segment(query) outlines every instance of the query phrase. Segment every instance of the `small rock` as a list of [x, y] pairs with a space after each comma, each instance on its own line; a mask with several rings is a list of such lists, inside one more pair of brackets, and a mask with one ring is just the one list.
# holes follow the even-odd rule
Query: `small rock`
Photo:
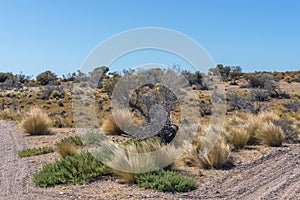
[[58, 194], [62, 195], [65, 193], [61, 192]]

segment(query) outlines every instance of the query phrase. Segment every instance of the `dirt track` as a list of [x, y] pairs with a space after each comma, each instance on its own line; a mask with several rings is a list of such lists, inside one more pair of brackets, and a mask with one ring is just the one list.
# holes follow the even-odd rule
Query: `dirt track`
[[[190, 193], [182, 194], [159, 193], [155, 195], [155, 198], [163, 198], [172, 199], [176, 198], [187, 199], [294, 199], [300, 199], [300, 144], [279, 148], [272, 152], [253, 161], [236, 166], [236, 168], [230, 170], [226, 170], [221, 176], [215, 178], [209, 182], [200, 185], [198, 189]], [[49, 191], [41, 192], [43, 190], [35, 191], [32, 181], [32, 174], [35, 170], [30, 158], [18, 158], [17, 151], [26, 147], [22, 142], [22, 137], [19, 130], [14, 122], [0, 121], [0, 155], [1, 159], [0, 168], [0, 199], [67, 199], [65, 196], [63, 197], [58, 194], [49, 194]], [[140, 197], [133, 194], [132, 198], [136, 199]], [[152, 193], [148, 189], [142, 193]], [[102, 198], [98, 196], [94, 198]]]

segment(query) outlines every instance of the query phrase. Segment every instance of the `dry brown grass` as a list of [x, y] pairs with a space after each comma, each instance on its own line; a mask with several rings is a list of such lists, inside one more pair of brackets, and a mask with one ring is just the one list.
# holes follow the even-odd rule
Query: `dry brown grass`
[[75, 155], [79, 154], [79, 152], [72, 144], [66, 143], [59, 143], [58, 145], [57, 143], [58, 151], [63, 158], [67, 156]]
[[49, 133], [49, 128], [51, 124], [51, 122], [47, 114], [43, 112], [40, 108], [36, 107], [32, 107], [28, 113], [24, 118], [21, 123], [21, 125], [25, 130], [25, 131], [31, 135], [41, 135]]
[[256, 136], [258, 132], [262, 125], [262, 122], [260, 118], [254, 115], [250, 115], [248, 120], [247, 120], [245, 124], [246, 128], [247, 131], [249, 136], [249, 140], [248, 140], [247, 144], [252, 145], [256, 144], [258, 143], [257, 138]]
[[[130, 124], [130, 120], [132, 120], [133, 114], [129, 112], [126, 110], [119, 109], [113, 112], [116, 114], [113, 117], [112, 115], [107, 119], [103, 122], [101, 129], [104, 134], [111, 135], [118, 135], [127, 134], [119, 127], [128, 127], [133, 126]], [[119, 126], [117, 125], [116, 121], [118, 122]]]
[[268, 123], [263, 123], [263, 124], [259, 131], [257, 135], [257, 137], [262, 144], [269, 146], [281, 146], [285, 136], [283, 131], [280, 127], [276, 126], [271, 122], [266, 122]]
[[246, 145], [248, 142], [250, 138], [250, 135], [246, 128], [241, 126], [234, 126], [236, 127], [231, 127], [229, 134], [229, 138], [230, 142], [234, 147], [236, 149], [243, 149]]
[[112, 168], [114, 173], [121, 177], [124, 181], [130, 183], [134, 182], [136, 174], [143, 173], [168, 167], [172, 164], [180, 153], [180, 149], [176, 149], [173, 145], [165, 145], [160, 142], [156, 139], [150, 139], [143, 141], [135, 141], [127, 142], [119, 147], [108, 148], [114, 151], [108, 162], [106, 162], [108, 166]]
[[264, 122], [270, 122], [280, 119], [280, 117], [274, 112], [263, 112], [259, 114], [258, 117], [260, 119]]
[[180, 161], [182, 161], [186, 164], [190, 166], [195, 166], [206, 169], [213, 168], [221, 168], [228, 160], [230, 154], [230, 150], [229, 146], [225, 140], [223, 136], [219, 136], [213, 140], [208, 140], [209, 143], [210, 141], [212, 146], [213, 145], [212, 149], [208, 149], [207, 148], [208, 152], [207, 154], [202, 154], [201, 150], [207, 150], [202, 148], [205, 137], [202, 135], [206, 135], [208, 130], [210, 129], [204, 129], [205, 134], [202, 133], [198, 135], [192, 143], [191, 147], [180, 157]]

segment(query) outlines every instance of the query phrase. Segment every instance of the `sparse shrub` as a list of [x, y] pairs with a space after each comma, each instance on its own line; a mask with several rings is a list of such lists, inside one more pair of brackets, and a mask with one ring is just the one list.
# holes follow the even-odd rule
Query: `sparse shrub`
[[30, 148], [22, 150], [18, 152], [18, 156], [22, 158], [23, 157], [27, 157], [39, 155], [44, 154], [50, 153], [54, 152], [54, 149], [50, 147], [42, 147], [38, 148], [31, 148], [30, 150]]
[[284, 133], [281, 127], [275, 125], [271, 122], [264, 122], [262, 126], [257, 135], [257, 137], [261, 143], [262, 143], [269, 146], [281, 146], [283, 141], [284, 141]]
[[289, 112], [297, 112], [300, 107], [300, 103], [296, 100], [292, 101], [288, 101], [290, 102], [284, 104], [283, 105], [287, 110]]
[[49, 129], [51, 122], [47, 114], [45, 114], [42, 110], [37, 107], [32, 107], [29, 112], [24, 118], [21, 123], [22, 127], [26, 130], [25, 131], [31, 135], [41, 135], [49, 133]]
[[163, 192], [188, 192], [197, 189], [197, 182], [192, 179], [184, 177], [178, 173], [170, 171], [158, 170], [160, 171], [151, 172], [137, 175], [136, 180], [136, 181], [139, 186], [140, 187], [148, 189], [152, 189]]
[[[112, 115], [107, 119], [103, 122], [102, 129], [101, 127], [102, 132], [108, 135], [119, 135], [126, 134], [124, 135], [128, 134], [125, 132], [119, 127], [127, 128], [126, 129], [131, 127], [133, 125], [129, 122], [132, 118], [133, 114], [127, 111], [128, 110], [119, 109], [113, 112], [116, 114], [113, 117]], [[120, 127], [118, 125], [117, 125], [116, 121], [119, 123]]]
[[58, 145], [57, 143], [58, 150], [61, 156], [64, 158], [68, 156], [70, 156], [77, 155], [79, 152], [75, 147], [74, 145], [67, 143], [59, 143]]
[[93, 179], [99, 176], [109, 174], [110, 172], [108, 168], [103, 165], [100, 161], [96, 159], [88, 152], [85, 152], [78, 155], [70, 156], [57, 161], [54, 163], [45, 165], [41, 171], [34, 175], [34, 180], [35, 184], [41, 187], [45, 187], [50, 186], [61, 184], [87, 184]]

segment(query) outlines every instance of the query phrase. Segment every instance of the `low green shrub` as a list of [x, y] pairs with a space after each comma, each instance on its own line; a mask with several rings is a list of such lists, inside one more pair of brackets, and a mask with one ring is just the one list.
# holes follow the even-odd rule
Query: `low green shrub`
[[73, 145], [82, 146], [83, 144], [82, 140], [81, 139], [77, 134], [76, 136], [72, 136], [66, 137], [62, 139], [61, 139], [60, 143], [64, 143], [65, 145], [65, 143]]
[[82, 142], [85, 144], [89, 144], [100, 145], [102, 141], [103, 141], [107, 139], [106, 135], [103, 134], [98, 132], [94, 132], [96, 133], [89, 133], [81, 137]]
[[158, 171], [141, 174], [137, 175], [136, 177], [136, 181], [140, 188], [141, 187], [147, 189], [154, 189], [158, 191], [167, 192], [188, 192], [197, 189], [198, 186], [195, 180], [188, 178], [183, 176], [178, 173], [172, 171], [158, 170]]
[[50, 147], [42, 147], [38, 148], [30, 148], [22, 150], [18, 152], [18, 156], [22, 158], [23, 157], [27, 157], [39, 155], [44, 154], [50, 153], [54, 152], [54, 149]]
[[85, 152], [78, 155], [71, 156], [67, 156], [67, 157], [57, 161], [54, 163], [45, 165], [41, 171], [34, 175], [34, 180], [35, 184], [41, 187], [45, 187], [60, 184], [84, 184], [89, 183], [92, 179], [102, 175], [106, 175], [110, 173], [109, 169], [105, 166], [98, 160], [93, 157], [89, 152]]

